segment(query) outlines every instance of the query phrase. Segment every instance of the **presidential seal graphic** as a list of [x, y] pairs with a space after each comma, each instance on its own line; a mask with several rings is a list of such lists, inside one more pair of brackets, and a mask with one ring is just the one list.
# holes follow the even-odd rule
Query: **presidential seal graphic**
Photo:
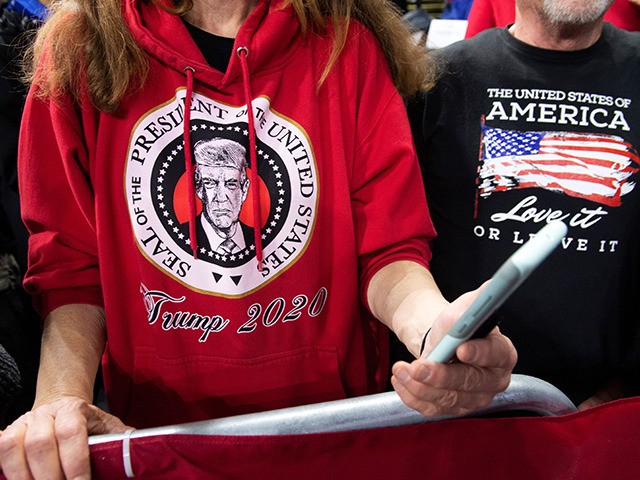
[[[311, 146], [306, 135], [297, 124], [271, 110], [268, 98], [259, 97], [252, 102], [256, 135], [257, 181], [252, 181], [247, 111], [245, 106], [235, 107], [219, 103], [196, 93], [192, 97], [190, 132], [192, 178], [188, 177], [185, 159], [184, 124], [184, 90], [179, 90], [171, 101], [148, 113], [137, 124], [130, 140], [125, 177], [125, 190], [136, 243], [145, 256], [159, 269], [190, 288], [205, 293], [227, 296], [241, 296], [251, 292], [286, 270], [305, 251], [315, 224], [318, 194], [317, 169]], [[263, 248], [262, 269], [258, 270], [257, 245]], [[195, 252], [190, 232], [192, 222], [195, 226], [197, 248]], [[259, 235], [253, 226], [259, 221]]]

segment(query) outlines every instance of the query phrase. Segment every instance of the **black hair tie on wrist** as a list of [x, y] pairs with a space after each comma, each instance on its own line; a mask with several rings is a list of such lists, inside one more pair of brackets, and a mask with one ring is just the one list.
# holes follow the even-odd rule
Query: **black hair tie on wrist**
[[421, 357], [425, 347], [427, 337], [431, 330], [431, 328], [429, 328], [424, 335], [422, 339], [422, 340], [419, 352], [419, 357], [420, 355]]

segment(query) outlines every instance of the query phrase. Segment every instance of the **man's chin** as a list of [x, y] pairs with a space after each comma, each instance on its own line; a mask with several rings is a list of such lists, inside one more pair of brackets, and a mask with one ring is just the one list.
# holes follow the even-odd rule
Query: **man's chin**
[[235, 220], [227, 215], [220, 215], [213, 217], [212, 223], [214, 227], [222, 230], [226, 230], [234, 226], [234, 225], [239, 220]]

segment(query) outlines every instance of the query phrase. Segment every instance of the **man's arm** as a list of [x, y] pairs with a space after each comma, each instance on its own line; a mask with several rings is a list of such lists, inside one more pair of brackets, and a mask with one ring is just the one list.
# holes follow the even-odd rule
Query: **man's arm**
[[[459, 362], [442, 364], [419, 358], [411, 363], [399, 362], [394, 365], [392, 383], [398, 394], [407, 405], [426, 415], [456, 415], [465, 413], [488, 405], [496, 394], [508, 386], [511, 373], [517, 359], [516, 351], [509, 339], [501, 334], [496, 327], [486, 338], [471, 340], [460, 345], [456, 352]], [[471, 303], [479, 290], [465, 294], [450, 304], [442, 296], [430, 272], [422, 266], [410, 261], [398, 261], [381, 268], [370, 281], [367, 293], [367, 299], [372, 313], [381, 321], [391, 328], [412, 353], [418, 357], [423, 337], [430, 328], [424, 352], [428, 352]]]
[[67, 305], [53, 310], [45, 320], [42, 342], [41, 359], [35, 403], [32, 410], [19, 418], [3, 432], [0, 438], [0, 461], [4, 475], [8, 478], [90, 478], [88, 434], [124, 431], [126, 427], [116, 418], [92, 405], [94, 381], [106, 339], [104, 312], [102, 308], [89, 305]]
[[620, 378], [616, 377], [607, 382], [593, 395], [585, 400], [577, 406], [578, 410], [584, 410], [605, 403], [632, 395], [632, 394]]

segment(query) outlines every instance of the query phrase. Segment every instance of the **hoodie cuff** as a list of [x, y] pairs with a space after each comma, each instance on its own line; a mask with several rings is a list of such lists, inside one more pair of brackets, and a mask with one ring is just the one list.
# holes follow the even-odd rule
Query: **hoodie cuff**
[[81, 288], [54, 290], [51, 290], [43, 292], [34, 298], [34, 306], [40, 314], [43, 320], [49, 313], [59, 307], [72, 304], [86, 304], [100, 307], [104, 307], [104, 302], [101, 287], [85, 287]]

